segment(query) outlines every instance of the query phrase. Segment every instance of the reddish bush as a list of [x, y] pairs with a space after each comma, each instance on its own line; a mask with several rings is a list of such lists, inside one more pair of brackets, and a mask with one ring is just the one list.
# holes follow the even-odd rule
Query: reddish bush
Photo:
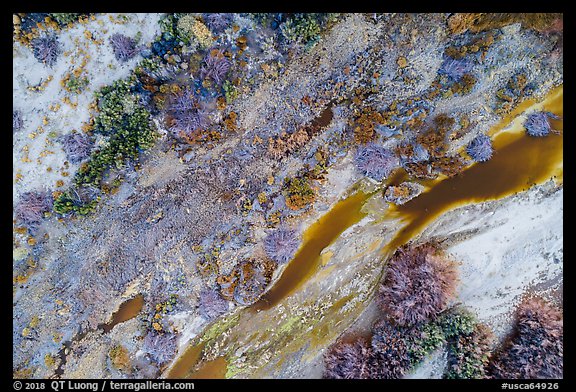
[[497, 355], [490, 365], [489, 369], [490, 377], [498, 379], [554, 379], [563, 378], [563, 317], [561, 311], [540, 298], [531, 298], [518, 306], [515, 332]]
[[362, 379], [371, 378], [371, 368], [372, 350], [369, 344], [364, 339], [359, 339], [354, 342], [349, 343], [343, 342], [339, 342], [333, 345], [325, 355], [325, 367], [324, 378], [337, 379]]
[[391, 259], [383, 282], [379, 288], [378, 302], [381, 308], [391, 319], [401, 326], [410, 326], [428, 321], [445, 308], [455, 291], [458, 277], [455, 263], [434, 246], [430, 244], [425, 244], [415, 248], [403, 247], [397, 250]]

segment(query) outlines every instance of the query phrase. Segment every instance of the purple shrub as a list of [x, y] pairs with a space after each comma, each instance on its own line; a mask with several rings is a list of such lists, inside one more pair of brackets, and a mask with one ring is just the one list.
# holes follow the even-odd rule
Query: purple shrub
[[300, 245], [300, 241], [296, 235], [294, 230], [280, 228], [270, 233], [264, 240], [264, 247], [266, 252], [269, 257], [279, 263], [285, 263], [291, 260]]
[[399, 325], [404, 326], [410, 326], [428, 321], [444, 309], [448, 302], [454, 294], [458, 277], [455, 263], [446, 257], [431, 244], [425, 244], [415, 248], [403, 247], [397, 250], [393, 257], [389, 261], [389, 265], [383, 282], [380, 286], [378, 299], [380, 307], [387, 315]]
[[204, 63], [200, 71], [200, 77], [203, 79], [209, 78], [218, 86], [222, 84], [227, 73], [230, 68], [231, 64], [230, 60], [224, 56], [223, 51], [216, 49], [211, 49], [208, 53], [204, 59]]
[[170, 129], [175, 133], [183, 132], [188, 135], [190, 135], [195, 131], [204, 128], [208, 125], [208, 115], [202, 108], [192, 89], [186, 88], [184, 91], [177, 95], [173, 96], [167, 110]]
[[17, 132], [18, 131], [22, 128], [23, 124], [22, 116], [21, 111], [17, 110], [13, 110], [13, 133]]
[[161, 365], [171, 360], [175, 355], [177, 351], [177, 336], [172, 333], [159, 333], [151, 330], [144, 338], [143, 350], [148, 353], [148, 354], [152, 360]]
[[51, 67], [54, 65], [60, 52], [60, 48], [58, 40], [55, 34], [50, 35], [44, 35], [36, 38], [31, 41], [34, 56], [38, 61], [47, 65]]
[[531, 136], [540, 137], [547, 136], [551, 131], [554, 132], [551, 127], [549, 119], [559, 119], [560, 117], [553, 114], [554, 113], [541, 111], [529, 114], [524, 124], [527, 133]]
[[125, 62], [134, 57], [138, 52], [135, 40], [122, 34], [116, 33], [111, 36], [109, 41], [113, 49], [114, 54], [117, 60]]
[[501, 379], [556, 379], [563, 378], [563, 318], [561, 310], [554, 307], [540, 298], [531, 298], [523, 303], [518, 307], [515, 331], [503, 348], [489, 366], [489, 373], [492, 378]]
[[493, 151], [492, 143], [490, 137], [484, 134], [480, 134], [468, 144], [466, 152], [477, 162], [484, 162], [488, 160], [492, 157]]
[[89, 157], [91, 151], [94, 146], [92, 138], [85, 134], [80, 133], [76, 132], [71, 132], [71, 133], [64, 135], [61, 140], [62, 145], [63, 149], [66, 154], [68, 160], [73, 163], [78, 163]]
[[22, 223], [31, 228], [35, 227], [42, 221], [44, 214], [52, 209], [53, 201], [52, 195], [46, 191], [33, 191], [24, 193], [21, 196], [19, 202], [15, 208], [15, 212], [16, 216]]
[[449, 57], [445, 57], [443, 62], [439, 70], [439, 73], [444, 74], [448, 76], [454, 80], [458, 80], [466, 74], [470, 73], [474, 65], [471, 62], [464, 59], [456, 59]]
[[207, 25], [213, 32], [217, 34], [221, 32], [227, 28], [230, 24], [232, 20], [232, 14], [228, 13], [207, 13], [203, 14], [203, 18]]
[[353, 342], [349, 343], [343, 342], [336, 343], [329, 349], [325, 355], [325, 369], [323, 377], [330, 379], [362, 379], [371, 378], [372, 350], [369, 344], [361, 338]]
[[228, 302], [217, 292], [213, 290], [209, 289], [205, 289], [200, 292], [199, 309], [200, 315], [206, 319], [211, 320], [216, 318], [225, 313], [228, 309]]
[[359, 147], [355, 159], [357, 167], [363, 174], [376, 180], [380, 181], [390, 175], [391, 171], [399, 165], [399, 160], [392, 151], [372, 143]]

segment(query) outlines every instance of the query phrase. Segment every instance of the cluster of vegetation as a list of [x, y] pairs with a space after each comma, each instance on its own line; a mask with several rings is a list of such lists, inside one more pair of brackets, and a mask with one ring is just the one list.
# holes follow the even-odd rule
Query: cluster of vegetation
[[518, 23], [522, 23], [523, 27], [530, 28], [540, 31], [544, 31], [549, 28], [557, 21], [562, 18], [562, 14], [552, 13], [460, 13], [455, 13], [448, 18], [448, 27], [453, 34], [459, 34], [469, 30], [472, 32], [479, 32], [489, 30], [498, 29], [511, 24]]
[[502, 348], [495, 354], [495, 358], [489, 366], [489, 373], [492, 378], [515, 379], [558, 379], [563, 378], [563, 316], [561, 310], [539, 298], [530, 298], [521, 303], [517, 310], [515, 329]]
[[77, 76], [73, 73], [74, 74], [68, 74], [61, 80], [61, 84], [64, 88], [66, 90], [75, 94], [80, 94], [88, 86], [89, 82], [88, 77], [84, 76]]
[[58, 23], [58, 25], [62, 27], [73, 24], [73, 23], [77, 22], [80, 17], [85, 14], [79, 13], [50, 13], [49, 15], [52, 19]]
[[[83, 164], [75, 175], [74, 184], [79, 189], [90, 186], [101, 188], [103, 177], [107, 170], [114, 168], [120, 169], [126, 162], [138, 159], [140, 153], [153, 145], [156, 135], [149, 119], [150, 113], [143, 107], [138, 104], [137, 98], [132, 91], [136, 78], [132, 76], [126, 80], [120, 80], [101, 89], [96, 95], [98, 102], [99, 114], [95, 121], [94, 132], [108, 137], [107, 142], [91, 154], [88, 161]], [[97, 200], [86, 202], [77, 197], [73, 197], [74, 191], [63, 192], [54, 202], [54, 211], [60, 214], [66, 214], [72, 212], [83, 214], [90, 212], [96, 204]]]
[[152, 360], [158, 364], [161, 365], [165, 364], [172, 360], [176, 354], [178, 348], [177, 343], [177, 337], [176, 333], [166, 332], [161, 333], [156, 331], [149, 331], [144, 338], [143, 349]]
[[61, 137], [61, 143], [64, 151], [68, 160], [73, 163], [78, 163], [84, 160], [89, 157], [92, 150], [94, 146], [94, 141], [93, 137], [83, 133], [73, 131]]
[[496, 92], [496, 105], [495, 112], [498, 114], [504, 114], [508, 113], [520, 102], [527, 97], [532, 96], [535, 89], [534, 83], [529, 83], [526, 75], [520, 72], [515, 74], [510, 78], [505, 86]]
[[401, 378], [434, 351], [442, 347], [448, 347], [448, 364], [444, 378], [485, 378], [492, 336], [488, 328], [478, 322], [473, 314], [460, 307], [445, 309], [454, 295], [457, 278], [454, 262], [447, 258], [435, 245], [426, 244], [413, 248], [403, 247], [394, 254], [378, 293], [378, 302], [384, 316], [373, 325], [371, 341], [367, 342], [361, 338], [351, 342], [336, 342], [325, 355], [326, 370], [324, 374], [325, 378], [375, 378], [382, 379]]
[[340, 14], [328, 13], [257, 13], [253, 14], [248, 14], [254, 21], [264, 26], [277, 31], [278, 37], [282, 43], [286, 46], [297, 44], [301, 44], [308, 48], [310, 48], [320, 40], [321, 34], [335, 22], [338, 18]]
[[271, 280], [272, 274], [277, 267], [276, 263], [269, 260], [264, 260], [248, 259], [238, 263], [229, 275], [219, 275], [216, 280], [220, 289], [220, 293], [226, 300], [233, 301], [242, 306], [247, 306], [256, 302], [264, 292]]

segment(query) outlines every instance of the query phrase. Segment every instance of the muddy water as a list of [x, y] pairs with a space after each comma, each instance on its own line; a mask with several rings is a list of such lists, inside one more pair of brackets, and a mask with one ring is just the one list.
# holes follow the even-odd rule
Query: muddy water
[[225, 357], [219, 357], [215, 359], [204, 363], [203, 363], [201, 367], [190, 375], [189, 379], [221, 379], [225, 378], [227, 367], [227, 362]]
[[[504, 133], [500, 131], [503, 127], [500, 123], [488, 133], [496, 136], [493, 140], [495, 152], [491, 160], [473, 165], [458, 176], [439, 181], [427, 192], [401, 206], [392, 207], [389, 213], [395, 217], [399, 217], [408, 222], [387, 246], [390, 251], [406, 243], [417, 235], [431, 222], [443, 213], [451, 209], [468, 204], [498, 199], [527, 189], [532, 186], [546, 181], [562, 172], [563, 156], [563, 138], [561, 134], [551, 134], [545, 137], [531, 137], [526, 134], [523, 127], [523, 116], [513, 120], [509, 117], [504, 119], [504, 123], [513, 123]], [[536, 108], [550, 111], [560, 116], [563, 116], [562, 93], [561, 88], [552, 92], [544, 102], [537, 104], [533, 102], [526, 102], [521, 109], [528, 111]], [[553, 122], [554, 129], [562, 130], [562, 121]], [[517, 111], [511, 115], [518, 115]]]
[[104, 332], [107, 333], [118, 324], [129, 320], [137, 316], [141, 310], [144, 303], [144, 297], [140, 294], [133, 298], [124, 302], [120, 306], [117, 312], [115, 312], [110, 322], [106, 324], [100, 325]]
[[190, 346], [185, 352], [172, 367], [168, 373], [167, 378], [185, 378], [194, 367], [199, 363], [203, 349], [204, 349], [205, 343], [204, 343], [193, 346]]
[[[234, 322], [216, 323], [217, 328], [197, 337], [168, 372], [168, 378], [201, 377], [218, 378], [225, 376], [266, 374], [253, 369], [260, 369], [273, 359], [285, 358], [287, 354], [301, 349], [305, 344], [312, 345], [309, 349], [323, 346], [327, 337], [334, 337], [344, 329], [342, 307], [353, 298], [349, 295], [330, 303], [329, 307], [307, 313], [308, 321], [298, 316], [298, 312], [309, 308], [314, 309], [306, 300], [296, 309], [287, 305], [287, 301], [291, 295], [299, 295], [303, 284], [315, 276], [321, 259], [320, 252], [333, 241], [348, 227], [363, 218], [362, 206], [370, 194], [358, 193], [339, 203], [323, 218], [307, 230], [302, 247], [274, 286], [263, 299], [248, 309], [240, 309]], [[561, 135], [552, 135], [542, 138], [533, 138], [526, 136], [521, 125], [522, 117], [516, 118], [525, 111], [544, 109], [562, 115], [562, 88], [551, 93], [543, 103], [526, 102], [488, 133], [493, 136], [495, 152], [491, 161], [471, 166], [459, 176], [426, 184], [430, 189], [404, 205], [390, 208], [385, 215], [386, 220], [402, 219], [404, 226], [384, 248], [382, 254], [389, 254], [397, 247], [409, 241], [441, 214], [458, 206], [500, 198], [526, 189], [534, 184], [541, 183], [555, 175], [562, 176], [563, 140]], [[387, 182], [396, 183], [408, 179], [403, 171], [399, 171]], [[233, 354], [240, 348], [248, 348], [241, 360]], [[239, 363], [249, 364], [251, 370], [247, 373], [239, 368]], [[373, 273], [375, 266], [365, 271], [357, 271], [362, 274]], [[561, 130], [563, 125], [560, 121], [553, 124], [556, 129]], [[314, 297], [309, 300], [314, 302], [322, 299]], [[283, 361], [273, 365], [280, 367]]]
[[258, 302], [250, 308], [257, 311], [270, 309], [292, 293], [303, 282], [317, 270], [320, 262], [320, 253], [337, 238], [345, 230], [362, 219], [366, 214], [360, 210], [370, 194], [359, 191], [346, 199], [338, 203], [326, 214], [308, 228], [303, 235], [303, 244], [293, 259], [286, 268], [279, 279], [274, 285]]

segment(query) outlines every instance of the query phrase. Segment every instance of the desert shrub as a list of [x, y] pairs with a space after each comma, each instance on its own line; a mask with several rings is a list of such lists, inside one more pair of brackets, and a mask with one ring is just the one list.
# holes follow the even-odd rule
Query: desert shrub
[[528, 135], [537, 137], [541, 137], [546, 136], [551, 132], [553, 132], [549, 119], [559, 119], [559, 117], [550, 112], [539, 111], [528, 115], [526, 121], [524, 122], [524, 126]]
[[66, 134], [61, 139], [62, 146], [68, 160], [73, 163], [78, 163], [88, 158], [94, 146], [94, 142], [92, 138], [85, 134], [80, 133], [73, 131], [73, 132]]
[[130, 355], [128, 351], [124, 346], [120, 345], [115, 345], [109, 352], [109, 356], [112, 363], [113, 367], [117, 369], [125, 372], [131, 370], [131, 364]]
[[371, 340], [371, 344], [376, 360], [377, 365], [371, 371], [371, 378], [386, 379], [396, 379], [402, 377], [410, 367], [412, 362], [409, 353], [409, 341], [407, 337], [414, 330], [410, 328], [396, 327], [387, 320], [384, 319], [377, 322], [372, 329], [373, 335]]
[[492, 378], [503, 379], [554, 379], [563, 378], [563, 318], [561, 310], [554, 307], [540, 298], [530, 298], [522, 303], [517, 310], [515, 331], [497, 354], [489, 366], [489, 373]]
[[111, 36], [109, 40], [113, 50], [116, 59], [122, 62], [125, 62], [136, 56], [138, 53], [138, 49], [135, 40], [122, 34], [116, 33]]
[[359, 147], [355, 157], [356, 166], [363, 174], [378, 181], [380, 181], [389, 176], [392, 171], [399, 165], [399, 160], [391, 150], [385, 148], [372, 143], [370, 143]]
[[18, 203], [14, 209], [15, 214], [17, 219], [21, 221], [25, 225], [30, 228], [34, 228], [41, 222], [44, 217], [44, 214], [52, 209], [53, 201], [52, 195], [47, 191], [32, 191], [24, 193], [21, 195]]
[[339, 342], [333, 345], [326, 353], [324, 357], [325, 361], [325, 369], [323, 377], [331, 379], [362, 379], [371, 378], [371, 366], [372, 350], [369, 344], [364, 339], [359, 339], [354, 342]]
[[159, 333], [155, 331], [149, 331], [144, 339], [143, 350], [149, 355], [152, 360], [161, 365], [170, 361], [175, 355], [177, 351], [177, 336], [173, 333], [166, 332], [162, 333]]
[[231, 24], [233, 15], [229, 13], [206, 13], [202, 15], [206, 24], [212, 31], [212, 32], [217, 34], [223, 31]]
[[200, 70], [200, 77], [203, 79], [211, 79], [218, 87], [222, 84], [226, 75], [231, 67], [231, 63], [229, 59], [225, 57], [223, 51], [216, 49], [212, 49], [207, 54], [204, 59], [203, 64]]
[[149, 121], [149, 112], [145, 109], [141, 107], [137, 107], [131, 115], [126, 118], [124, 126], [116, 131], [110, 138], [105, 146], [92, 154], [89, 161], [79, 169], [74, 180], [78, 185], [89, 184], [100, 185], [104, 172], [113, 165], [119, 169], [127, 159], [134, 159], [138, 158], [140, 151], [148, 149], [153, 145], [156, 135]]
[[64, 87], [66, 90], [75, 94], [80, 94], [86, 87], [89, 83], [88, 77], [81, 77], [73, 75], [68, 75], [64, 80]]
[[168, 102], [166, 110], [166, 116], [167, 124], [172, 132], [177, 135], [182, 132], [187, 136], [191, 136], [194, 132], [202, 130], [209, 124], [208, 115], [201, 106], [199, 101], [191, 88], [187, 88], [177, 94], [172, 95]]
[[270, 280], [270, 276], [267, 272], [263, 264], [253, 260], [248, 260], [243, 262], [242, 262], [237, 266], [236, 283], [234, 291], [234, 299], [238, 304], [247, 306], [256, 302], [264, 292]]
[[484, 134], [480, 134], [468, 144], [466, 151], [476, 162], [483, 162], [488, 160], [492, 157], [493, 151], [492, 143], [490, 137]]
[[211, 320], [216, 318], [225, 313], [228, 309], [228, 302], [217, 292], [211, 289], [204, 289], [200, 292], [199, 309], [200, 315], [206, 319]]
[[314, 202], [316, 196], [314, 190], [311, 186], [310, 181], [305, 176], [296, 176], [296, 177], [284, 179], [283, 190], [286, 201], [286, 205], [292, 210], [298, 210], [304, 208]]
[[490, 348], [493, 335], [490, 329], [486, 326], [482, 324], [476, 324], [471, 333], [462, 333], [449, 339], [447, 366], [447, 370], [444, 377], [451, 379], [477, 379], [486, 378], [486, 373], [485, 369], [490, 356]]
[[465, 75], [470, 73], [474, 65], [471, 61], [464, 59], [456, 59], [446, 56], [439, 70], [439, 74], [444, 74], [448, 76], [453, 80], [459, 80]]
[[442, 328], [444, 336], [447, 338], [454, 338], [460, 335], [467, 335], [473, 333], [476, 323], [476, 317], [469, 311], [459, 307], [451, 309], [440, 316], [437, 321], [438, 325]]
[[405, 246], [397, 250], [390, 260], [383, 283], [379, 287], [378, 301], [381, 308], [389, 317], [401, 326], [410, 326], [428, 321], [444, 309], [448, 302], [454, 294], [458, 277], [455, 263], [444, 255], [441, 251], [431, 244], [426, 244], [413, 248]]
[[34, 56], [38, 61], [47, 65], [51, 67], [56, 63], [57, 58], [61, 51], [59, 43], [57, 38], [55, 34], [50, 35], [46, 34], [36, 38], [31, 41]]
[[371, 372], [372, 378], [391, 379], [402, 377], [407, 372], [433, 351], [443, 345], [445, 341], [441, 328], [433, 322], [407, 327], [395, 325], [388, 320], [382, 319], [373, 326], [372, 347], [375, 358]]
[[23, 124], [22, 114], [20, 110], [13, 110], [13, 133], [17, 132], [18, 131], [22, 128]]
[[268, 234], [264, 241], [264, 248], [268, 256], [275, 261], [279, 263], [285, 263], [291, 260], [300, 245], [300, 241], [294, 230], [280, 228]]

